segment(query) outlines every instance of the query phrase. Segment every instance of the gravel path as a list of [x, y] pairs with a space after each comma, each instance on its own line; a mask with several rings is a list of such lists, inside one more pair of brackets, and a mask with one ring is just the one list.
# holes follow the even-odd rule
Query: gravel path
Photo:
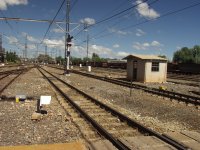
[[[9, 145], [18, 145], [39, 144], [56, 143], [83, 140], [82, 134], [72, 118], [73, 115], [69, 115], [57, 101], [60, 100], [60, 96], [56, 95], [54, 89], [52, 89], [48, 82], [44, 80], [42, 76], [37, 69], [32, 69], [21, 76], [6, 89], [2, 94], [8, 97], [13, 97], [18, 94], [24, 94], [32, 98], [24, 102], [17, 103], [14, 101], [0, 99], [0, 146]], [[130, 90], [127, 88], [90, 78], [74, 74], [68, 77], [61, 75], [63, 72], [59, 70], [47, 68], [52, 72], [64, 79], [68, 82], [81, 89], [105, 103], [114, 108], [145, 125], [161, 133], [169, 131], [192, 130], [200, 130], [199, 123], [200, 125], [200, 111], [192, 107], [185, 106], [185, 104], [178, 104], [175, 102], [171, 102], [170, 100], [148, 94], [140, 90], [132, 90], [132, 96], [130, 96]], [[47, 105], [42, 109], [47, 110], [48, 114], [43, 116], [40, 121], [32, 121], [31, 116], [36, 110], [36, 100], [42, 95], [52, 95], [52, 101], [50, 105]]]
[[[196, 82], [180, 80], [168, 79], [167, 78], [168, 82], [164, 83], [147, 83], [133, 82], [133, 83], [141, 85], [144, 85], [151, 88], [158, 88], [161, 86], [165, 87], [168, 91], [174, 91], [180, 93], [189, 95], [193, 96], [200, 97], [200, 95], [198, 94], [194, 94], [200, 92], [200, 83], [197, 82], [200, 80], [200, 79], [195, 79], [198, 81]], [[110, 69], [100, 68], [92, 68], [92, 70], [91, 74], [92, 74], [105, 77], [109, 77], [119, 79], [119, 78], [122, 79], [126, 80], [126, 71], [124, 70], [118, 70], [120, 72], [117, 72], [117, 70]], [[75, 67], [76, 70], [79, 70], [88, 73], [86, 68], [81, 68]], [[198, 85], [199, 83], [199, 86], [194, 86], [186, 85], [190, 83], [194, 84], [194, 83]], [[177, 83], [173, 83], [173, 81], [176, 81]], [[179, 83], [179, 82], [183, 84], [176, 84]], [[184, 84], [185, 83], [187, 84]]]
[[198, 110], [194, 107], [190, 107], [183, 104], [177, 103], [176, 101], [172, 102], [169, 99], [149, 94], [140, 90], [132, 89], [132, 96], [130, 96], [130, 89], [109, 83], [90, 78], [82, 76], [75, 74], [71, 74], [71, 76], [67, 77], [60, 75], [63, 72], [60, 70], [56, 70], [48, 67], [48, 70], [53, 72], [70, 83], [86, 92], [95, 97], [117, 109], [127, 114], [131, 117], [136, 119], [140, 122], [145, 124], [147, 126], [160, 132], [175, 131], [186, 130], [184, 129], [193, 130], [200, 130], [200, 110]]
[[[64, 110], [58, 102], [57, 96], [48, 83], [42, 77], [40, 73], [35, 69], [33, 69], [28, 72], [20, 77], [14, 82], [2, 93], [8, 97], [12, 97], [18, 94], [24, 94], [34, 98], [23, 102], [17, 103], [13, 101], [0, 100], [0, 146], [11, 145], [21, 145], [36, 144], [59, 143], [64, 142], [75, 141], [81, 138], [81, 134], [77, 128], [71, 120], [70, 116], [66, 114]], [[36, 110], [36, 99], [41, 95], [52, 95], [52, 100], [50, 105], [47, 105], [42, 109], [47, 110], [48, 114], [43, 116], [40, 121], [35, 121], [31, 120], [31, 116]]]

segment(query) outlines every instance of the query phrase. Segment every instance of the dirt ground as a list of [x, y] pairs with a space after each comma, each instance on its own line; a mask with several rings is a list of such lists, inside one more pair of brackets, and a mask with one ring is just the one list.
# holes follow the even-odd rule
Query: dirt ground
[[[75, 141], [82, 138], [78, 130], [71, 120], [69, 115], [67, 115], [63, 108], [62, 108], [58, 102], [57, 97], [47, 81], [44, 80], [40, 73], [35, 69], [33, 69], [19, 77], [16, 81], [11, 84], [2, 94], [8, 97], [15, 97], [15, 95], [23, 94], [32, 98], [24, 102], [16, 103], [14, 100], [2, 99], [0, 101], [0, 146], [11, 145], [22, 145], [37, 144], [60, 143], [64, 142]], [[50, 105], [43, 106], [43, 109], [47, 111], [47, 115], [43, 115], [42, 119], [39, 121], [35, 121], [31, 120], [31, 116], [37, 109], [36, 105], [37, 103], [37, 99], [42, 95], [47, 95], [52, 96], [52, 100]]]
[[[55, 93], [55, 91], [48, 82], [44, 80], [42, 76], [37, 69], [33, 69], [21, 76], [6, 89], [2, 94], [8, 97], [14, 97], [18, 94], [24, 94], [31, 98], [24, 102], [17, 103], [13, 100], [0, 99], [0, 146], [9, 145], [20, 145], [58, 143], [81, 140], [82, 136], [77, 127], [71, 119], [69, 114], [67, 114], [58, 102], [58, 97]], [[130, 89], [109, 83], [78, 75], [72, 74], [68, 77], [62, 75], [63, 71], [49, 68], [47, 69], [56, 75], [100, 100], [101, 101], [116, 109], [141, 123], [161, 133], [170, 131], [191, 130], [196, 130], [200, 131], [200, 111], [193, 106], [189, 107], [184, 104], [177, 103], [176, 101], [173, 102], [168, 99], [153, 95], [148, 94], [140, 90], [133, 89], [130, 97]], [[37, 99], [42, 95], [49, 95], [53, 97], [50, 105], [47, 105], [42, 109], [47, 110], [48, 114], [43, 116], [43, 118], [39, 121], [32, 121], [31, 118], [32, 114], [36, 111], [36, 107]]]
[[[168, 98], [164, 98], [159, 96], [149, 94], [140, 90], [132, 89], [130, 97], [130, 89], [128, 88], [105, 82], [71, 73], [69, 77], [60, 76], [62, 71], [49, 68], [48, 69], [67, 81], [77, 87], [106, 103], [127, 114], [131, 117], [138, 120], [140, 122], [151, 128], [161, 132], [186, 130], [200, 130], [199, 123], [200, 125], [200, 111], [193, 106], [186, 106], [185, 104], [177, 103], [175, 100], [171, 102]], [[184, 88], [180, 89], [184, 91]]]

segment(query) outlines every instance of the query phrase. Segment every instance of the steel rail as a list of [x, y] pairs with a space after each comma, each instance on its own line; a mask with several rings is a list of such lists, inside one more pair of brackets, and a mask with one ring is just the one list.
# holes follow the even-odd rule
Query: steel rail
[[40, 68], [58, 80], [72, 89], [76, 91], [85, 97], [90, 100], [97, 105], [98, 105], [102, 108], [103, 108], [107, 111], [114, 115], [114, 116], [118, 116], [118, 118], [122, 121], [127, 122], [128, 125], [135, 128], [136, 126], [140, 132], [147, 134], [151, 136], [154, 136], [171, 145], [176, 148], [180, 150], [184, 150], [188, 149], [188, 147], [176, 142], [168, 137], [166, 137], [144, 126], [138, 122], [128, 117], [114, 109], [108, 106], [96, 99], [91, 96], [80, 90], [68, 83], [57, 77], [51, 73], [46, 70], [42, 68]]
[[[15, 79], [16, 79], [25, 71], [27, 71], [31, 69], [33, 67], [28, 68], [27, 70], [27, 68], [19, 70], [17, 70], [15, 71], [20, 73], [15, 77], [7, 84], [0, 90], [0, 94], [2, 94], [2, 93], [9, 85], [15, 81]], [[8, 72], [9, 75], [13, 73], [15, 72], [13, 69], [11, 72], [10, 70], [10, 74]]]
[[7, 74], [19, 71], [23, 71], [25, 69], [14, 69], [16, 70], [3, 71], [0, 72], [0, 76], [1, 75]]
[[40, 69], [38, 69], [40, 72], [48, 81], [64, 98], [68, 100], [68, 101], [76, 110], [77, 111], [79, 112], [82, 117], [83, 117], [89, 122], [93, 125], [98, 132], [100, 134], [110, 141], [114, 146], [121, 150], [130, 150], [130, 148], [129, 148], [122, 143], [116, 139], [101, 126], [93, 119], [84, 111], [75, 103], [74, 103], [72, 99], [67, 96], [63, 91], [50, 80]]
[[[192, 96], [175, 92], [170, 91], [166, 90], [162, 90], [154, 88], [150, 88], [146, 86], [142, 85], [135, 84], [130, 82], [123, 81], [115, 79], [114, 79], [103, 77], [96, 75], [86, 73], [75, 70], [71, 70], [72, 73], [74, 73], [89, 77], [100, 80], [108, 82], [122, 86], [130, 88], [140, 89], [146, 92], [154, 94], [161, 96], [163, 96], [167, 97], [171, 99], [175, 99], [179, 101], [182, 101], [188, 104], [189, 103], [193, 104], [197, 106], [200, 105], [200, 97]], [[53, 67], [54, 66], [50, 66], [48, 67], [56, 68], [62, 70], [63, 70], [63, 68]]]
[[99, 76], [86, 73], [80, 72], [81, 71], [72, 70], [71, 72], [82, 75], [90, 77], [104, 81], [105, 81], [116, 84], [122, 86], [124, 86], [130, 88], [142, 89], [143, 90], [146, 92], [156, 94], [162, 96], [168, 97], [169, 98], [174, 99], [185, 102], [186, 103], [190, 103], [196, 105], [200, 105], [200, 97], [192, 96], [175, 92], [164, 90], [162, 90], [154, 88], [150, 88], [146, 86], [135, 84], [134, 83], [132, 84], [129, 82], [113, 79], [108, 78]]
[[0, 90], [0, 94], [2, 94], [2, 93], [10, 84], [14, 82], [14, 80], [18, 78], [23, 72], [22, 70], [16, 77], [15, 77], [7, 84]]
[[13, 73], [8, 74], [10, 73], [6, 74], [2, 77], [0, 77], [0, 81], [1, 80], [12, 74]]

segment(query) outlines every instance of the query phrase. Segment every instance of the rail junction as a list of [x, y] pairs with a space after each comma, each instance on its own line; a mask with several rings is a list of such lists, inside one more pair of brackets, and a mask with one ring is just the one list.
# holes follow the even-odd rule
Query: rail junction
[[[6, 79], [7, 77], [12, 76], [11, 80], [2, 87], [1, 93], [13, 83], [20, 75], [29, 71], [37, 68], [42, 75], [49, 83], [56, 90], [60, 96], [59, 104], [66, 110], [71, 110], [73, 115], [72, 116], [77, 124], [80, 128], [83, 124], [86, 128], [86, 132], [84, 134], [85, 139], [87, 139], [87, 143], [89, 143], [85, 146], [89, 149], [99, 150], [103, 148], [104, 149], [118, 149], [122, 150], [137, 149], [178, 149], [182, 150], [191, 149], [197, 150], [200, 144], [199, 137], [200, 133], [193, 131], [171, 132], [163, 133], [159, 133], [130, 118], [122, 113], [111, 107], [74, 86], [68, 82], [65, 81], [58, 76], [58, 74], [46, 70], [46, 68], [61, 69], [61, 68], [49, 66], [47, 67], [41, 67], [37, 66], [35, 67], [26, 67], [22, 69], [19, 68], [15, 70], [8, 70], [0, 73], [0, 80]], [[160, 90], [154, 89], [149, 89], [145, 86], [143, 86], [124, 81], [99, 76], [74, 70], [71, 70], [72, 74], [74, 73], [83, 76], [85, 76], [125, 87], [132, 88], [140, 89], [147, 92], [164, 96], [182, 101], [186, 103], [191, 103], [199, 107], [199, 97], [192, 97], [182, 94], [172, 93], [168, 92], [167, 94]], [[26, 150], [25, 146], [23, 149]]]
[[[154, 94], [165, 97], [172, 99], [173, 99], [184, 102], [187, 104], [192, 104], [196, 106], [199, 107], [200, 103], [200, 97], [192, 96], [180, 93], [164, 90], [162, 90], [154, 88], [150, 88], [146, 86], [137, 84], [136, 83], [124, 81], [110, 78], [100, 76], [92, 74], [79, 71], [75, 70], [72, 70], [72, 73], [78, 74], [89, 77], [104, 81], [108, 82], [122, 86], [130, 88], [133, 88], [140, 89], [146, 92]], [[62, 68], [50, 66], [51, 67], [58, 69], [62, 69]]]

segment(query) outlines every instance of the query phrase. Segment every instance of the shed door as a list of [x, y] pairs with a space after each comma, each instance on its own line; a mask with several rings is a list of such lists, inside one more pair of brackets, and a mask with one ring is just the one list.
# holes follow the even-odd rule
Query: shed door
[[133, 80], [137, 80], [137, 61], [133, 61]]

